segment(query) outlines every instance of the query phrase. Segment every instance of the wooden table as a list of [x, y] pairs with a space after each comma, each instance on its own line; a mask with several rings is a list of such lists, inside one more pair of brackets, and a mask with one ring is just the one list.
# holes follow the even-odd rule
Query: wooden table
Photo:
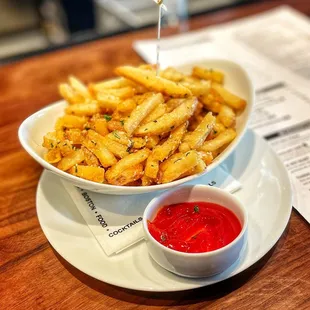
[[[155, 29], [149, 29], [140, 32], [122, 35], [34, 57], [0, 68], [0, 193], [0, 309], [183, 309], [310, 309], [310, 242], [309, 225], [295, 210], [285, 232], [275, 248], [252, 268], [233, 278], [213, 286], [186, 292], [165, 294], [137, 292], [114, 287], [93, 279], [74, 268], [58, 255], [49, 244], [39, 225], [35, 208], [35, 197], [37, 184], [42, 168], [24, 152], [18, 141], [17, 134], [18, 127], [24, 118], [46, 105], [58, 99], [57, 85], [72, 73], [86, 81], [97, 80], [110, 77], [115, 66], [126, 63], [138, 64], [142, 61], [132, 48], [132, 42], [136, 39], [155, 38]], [[288, 3], [310, 16], [310, 6], [308, 0], [291, 1], [270, 1], [233, 8], [194, 18], [190, 22], [190, 28], [195, 29], [209, 25], [223, 22], [263, 11], [284, 3]], [[173, 33], [175, 29], [165, 29], [165, 34]]]

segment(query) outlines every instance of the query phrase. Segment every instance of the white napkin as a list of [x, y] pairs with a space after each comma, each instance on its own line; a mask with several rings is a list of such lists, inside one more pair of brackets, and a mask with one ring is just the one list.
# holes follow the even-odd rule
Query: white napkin
[[[155, 197], [159, 195], [159, 192], [150, 193], [138, 195], [126, 195], [120, 196], [100, 194], [85, 190], [77, 187], [66, 181], [62, 180], [63, 185], [71, 197], [94, 236], [108, 257], [109, 255], [118, 253], [140, 241], [144, 238], [142, 223], [142, 216], [145, 208], [150, 201]], [[186, 184], [208, 184], [212, 186], [216, 186], [224, 189], [232, 193], [241, 188], [241, 184], [222, 168], [220, 167], [197, 179]]]

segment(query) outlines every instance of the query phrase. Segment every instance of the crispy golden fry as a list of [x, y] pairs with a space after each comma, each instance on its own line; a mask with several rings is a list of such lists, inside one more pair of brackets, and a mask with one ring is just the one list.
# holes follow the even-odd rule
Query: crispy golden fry
[[211, 85], [210, 82], [204, 81], [201, 81], [197, 82], [182, 82], [181, 84], [186, 87], [191, 91], [193, 95], [199, 97], [208, 94], [210, 90]]
[[236, 110], [240, 110], [244, 109], [246, 105], [246, 101], [232, 93], [219, 84], [215, 83], [212, 84], [212, 89], [215, 90], [224, 101], [224, 102], [232, 108]]
[[206, 152], [200, 151], [198, 152], [201, 158], [207, 166], [212, 163], [213, 159], [213, 156], [211, 152]]
[[57, 148], [55, 149], [49, 149], [47, 153], [44, 156], [44, 158], [47, 162], [52, 164], [56, 163], [60, 161], [62, 157], [59, 149]]
[[92, 129], [98, 133], [103, 136], [107, 135], [109, 133], [108, 126], [106, 119], [102, 118], [98, 118], [92, 120], [85, 125], [85, 129], [87, 130]]
[[61, 161], [58, 162], [57, 167], [58, 168], [61, 170], [66, 171], [75, 165], [81, 163], [84, 159], [84, 153], [81, 149], [77, 149], [70, 153], [71, 154], [67, 156], [62, 158]]
[[69, 81], [70, 85], [75, 92], [81, 95], [86, 99], [87, 98], [91, 98], [91, 96], [85, 84], [77, 78], [73, 76], [69, 76]]
[[151, 149], [153, 149], [157, 144], [158, 146], [159, 140], [160, 142], [160, 137], [158, 136], [151, 136], [149, 137], [145, 137], [146, 145], [145, 143], [146, 148]]
[[91, 101], [87, 103], [73, 104], [68, 106], [65, 111], [67, 114], [71, 114], [79, 116], [91, 116], [94, 114], [98, 113], [100, 110], [100, 109], [96, 101]]
[[145, 117], [141, 123], [141, 125], [146, 124], [148, 123], [156, 120], [160, 117], [166, 113], [167, 109], [167, 108], [166, 104], [162, 103], [160, 103], [156, 108]]
[[136, 136], [156, 135], [171, 131], [175, 128], [188, 120], [193, 114], [195, 109], [198, 102], [196, 98], [194, 97], [184, 101], [181, 105], [176, 108], [171, 112], [164, 115], [157, 120], [157, 122], [151, 122], [147, 124], [140, 126], [135, 132]]
[[160, 76], [163, 78], [176, 82], [180, 82], [185, 79], [186, 75], [180, 72], [174, 68], [173, 67], [169, 67], [160, 72]]
[[235, 126], [236, 119], [236, 115], [233, 109], [228, 106], [224, 105], [223, 104], [217, 118], [226, 128]]
[[218, 136], [211, 140], [209, 140], [205, 142], [204, 143], [200, 149], [201, 150], [205, 152], [211, 152], [215, 151], [221, 147], [231, 142], [236, 136], [236, 132], [234, 129], [228, 128], [230, 129], [227, 129], [223, 132], [218, 135]]
[[62, 140], [64, 141], [59, 141], [57, 144], [57, 149], [58, 147], [60, 151], [62, 156], [65, 157], [71, 154], [74, 150], [74, 149], [70, 141], [68, 140]]
[[106, 89], [99, 92], [98, 94], [105, 94], [109, 95], [114, 96], [120, 99], [126, 99], [130, 98], [134, 96], [135, 92], [134, 88], [130, 87], [132, 86], [127, 86], [127, 87], [111, 89]]
[[183, 103], [185, 99], [169, 99], [166, 103], [167, 109], [166, 113], [169, 113], [179, 106]]
[[186, 121], [185, 123], [179, 126], [171, 132], [171, 133], [168, 139], [162, 144], [158, 146], [154, 149], [152, 154], [154, 159], [159, 160], [157, 161], [162, 161], [166, 159], [173, 154], [178, 147], [186, 131], [188, 123]]
[[70, 104], [77, 104], [85, 102], [85, 97], [80, 94], [75, 92], [71, 87], [71, 86], [65, 83], [61, 84], [60, 84], [58, 88], [59, 88], [59, 92], [62, 97]]
[[211, 140], [218, 136], [218, 135], [226, 130], [226, 127], [221, 123], [216, 122], [214, 126], [212, 131], [210, 133], [206, 140]]
[[110, 184], [117, 185], [131, 185], [132, 187], [132, 183], [142, 178], [143, 174], [144, 174], [143, 169], [143, 165], [141, 164], [137, 164], [137, 165], [130, 167], [124, 170], [123, 171], [122, 173], [117, 175], [117, 177], [113, 178], [112, 179], [110, 175], [108, 172], [108, 176], [106, 176]]
[[98, 158], [89, 150], [84, 146], [81, 147], [81, 148], [84, 153], [85, 160], [84, 158], [85, 163], [89, 166], [94, 166], [96, 167], [100, 165]]
[[89, 85], [89, 89], [95, 93], [109, 89], [117, 89], [129, 86], [133, 86], [134, 85], [132, 82], [127, 79], [120, 77], [122, 78], [117, 78], [91, 84]]
[[221, 109], [222, 104], [224, 104], [224, 103], [223, 99], [216, 94], [215, 93], [213, 89], [211, 89], [209, 93], [200, 97], [200, 101], [204, 106], [206, 109], [214, 113], [219, 113]]
[[224, 74], [221, 72], [216, 70], [199, 67], [195, 66], [197, 67], [194, 67], [192, 73], [194, 77], [197, 77], [201, 79], [208, 80], [222, 84], [223, 84], [224, 80]]
[[112, 120], [108, 122], [107, 125], [109, 131], [125, 131], [124, 126], [124, 121], [122, 120]]
[[153, 184], [153, 179], [152, 179], [148, 177], [144, 174], [141, 179], [142, 183], [142, 186], [149, 186]]
[[173, 163], [177, 160], [183, 157], [184, 153], [180, 152], [178, 153], [176, 153], [171, 156], [160, 164], [160, 171], [164, 171]]
[[176, 83], [166, 79], [156, 76], [154, 72], [128, 66], [124, 66], [116, 68], [115, 72], [119, 75], [123, 76], [137, 83], [142, 85], [148, 89], [157, 92], [168, 95], [172, 97], [179, 97], [186, 98], [192, 95], [189, 89], [181, 85], [176, 84]]
[[71, 174], [84, 179], [100, 183], [103, 183], [104, 181], [104, 177], [105, 171], [104, 169], [100, 167], [90, 166], [78, 165], [74, 165], [74, 166], [70, 168], [68, 172]]
[[56, 130], [61, 130], [64, 128], [72, 128], [83, 129], [84, 125], [87, 121], [87, 119], [86, 117], [71, 115], [64, 115], [57, 120], [55, 127]]
[[163, 96], [160, 94], [154, 94], [153, 96], [149, 97], [141, 104], [136, 107], [131, 113], [129, 118], [125, 121], [124, 128], [129, 135], [133, 135], [132, 134], [136, 129], [145, 117], [157, 107], [160, 103], [164, 102]]
[[120, 98], [110, 94], [103, 92], [99, 92], [96, 98], [101, 109], [102, 109], [105, 111], [112, 111], [116, 110], [118, 105], [121, 103], [121, 99]]
[[186, 134], [181, 145], [180, 146], [180, 151], [182, 152], [186, 152], [192, 149], [199, 149], [202, 145], [213, 128], [215, 124], [215, 118], [210, 111], [203, 119], [201, 122], [193, 132], [190, 132]]
[[56, 135], [56, 132], [49, 132], [43, 137], [43, 141], [42, 146], [48, 149], [52, 149], [56, 147], [57, 143], [59, 140]]
[[[131, 140], [133, 144], [130, 146], [131, 148], [140, 149], [146, 146], [147, 141], [143, 138], [139, 137], [133, 137]], [[156, 137], [155, 135], [153, 138]], [[152, 148], [151, 146], [150, 148]]]
[[76, 145], [81, 145], [83, 141], [84, 137], [83, 138], [82, 131], [79, 129], [67, 129], [64, 135], [64, 139], [69, 140], [71, 144]]
[[128, 148], [127, 146], [119, 143], [113, 140], [109, 139], [109, 137], [105, 136], [106, 137], [102, 137], [101, 140], [104, 146], [112, 153], [118, 158], [123, 158], [129, 155]]
[[107, 149], [107, 147], [103, 144], [102, 139], [103, 137], [94, 131], [92, 130], [88, 130], [87, 135], [84, 141], [83, 140], [83, 145], [91, 151], [98, 158], [100, 162], [103, 167], [107, 167], [111, 166], [117, 162], [116, 158], [115, 157], [111, 151]]
[[117, 107], [117, 111], [122, 113], [126, 113], [130, 112], [136, 108], [136, 102], [134, 98], [130, 98], [121, 102]]
[[152, 156], [154, 155], [150, 155], [147, 159], [146, 161], [145, 170], [145, 175], [150, 178], [153, 179], [157, 179], [157, 177], [159, 169], [159, 161]]
[[150, 150], [146, 149], [142, 149], [144, 150], [140, 150], [135, 153], [130, 154], [124, 158], [120, 160], [109, 169], [106, 173], [106, 178], [110, 184], [114, 184], [119, 181], [120, 178], [126, 169], [129, 169], [145, 161], [150, 154]]
[[130, 146], [132, 143], [131, 139], [129, 137], [126, 132], [115, 130], [107, 135], [108, 138], [123, 145]]
[[163, 171], [161, 178], [161, 183], [167, 183], [177, 179], [183, 174], [197, 165], [199, 161], [199, 154], [195, 151], [189, 151], [185, 153], [182, 153], [182, 156], [174, 161], [174, 162], [169, 164], [167, 168]]

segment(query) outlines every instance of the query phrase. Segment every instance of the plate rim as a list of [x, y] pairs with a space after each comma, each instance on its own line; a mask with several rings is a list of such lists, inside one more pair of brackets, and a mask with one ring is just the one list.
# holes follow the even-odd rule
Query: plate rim
[[286, 206], [287, 212], [286, 216], [283, 220], [282, 226], [278, 229], [279, 231], [277, 235], [271, 240], [269, 247], [253, 258], [252, 262], [246, 264], [236, 272], [236, 270], [223, 279], [216, 280], [209, 284], [207, 283], [200, 283], [190, 284], [190, 287], [180, 288], [164, 288], [160, 290], [147, 287], [142, 289], [134, 285], [131, 287], [117, 283], [117, 281], [103, 279], [92, 272], [87, 271], [87, 273], [78, 266], [71, 262], [59, 249], [55, 244], [48, 231], [42, 224], [42, 220], [40, 214], [38, 210], [39, 190], [40, 185], [43, 178], [46, 174], [46, 172], [44, 169], [40, 177], [36, 193], [36, 207], [37, 215], [41, 228], [47, 239], [51, 245], [64, 260], [68, 263], [76, 268], [80, 271], [100, 281], [114, 286], [119, 287], [130, 290], [142, 291], [149, 292], [170, 292], [185, 291], [199, 288], [207, 286], [224, 281], [230, 278], [239, 274], [247, 269], [253, 265], [266, 255], [274, 246], [282, 236], [289, 222], [291, 216], [292, 210], [292, 187], [289, 175], [284, 165], [273, 149], [269, 145], [264, 139], [259, 136], [252, 130], [247, 130], [252, 132], [255, 137], [260, 140], [267, 145], [270, 153], [272, 153], [274, 159], [276, 159], [278, 164], [281, 168], [281, 172], [286, 176], [283, 179], [289, 193], [290, 200], [286, 202]]

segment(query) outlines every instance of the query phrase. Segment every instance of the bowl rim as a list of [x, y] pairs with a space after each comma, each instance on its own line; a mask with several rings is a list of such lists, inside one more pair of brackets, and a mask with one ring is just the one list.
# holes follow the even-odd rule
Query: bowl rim
[[47, 170], [51, 171], [72, 182], [82, 187], [84, 183], [86, 189], [94, 188], [98, 191], [110, 190], [123, 191], [125, 195], [128, 192], [136, 192], [133, 194], [138, 194], [168, 189], [190, 181], [206, 174], [214, 169], [228, 157], [231, 153], [233, 148], [235, 148], [245, 134], [253, 108], [255, 99], [255, 93], [252, 81], [246, 69], [238, 63], [230, 60], [217, 58], [206, 58], [201, 60], [176, 66], [176, 68], [180, 68], [180, 69], [195, 65], [214, 62], [216, 68], [216, 63], [230, 65], [237, 67], [242, 73], [248, 84], [249, 98], [247, 107], [248, 109], [248, 116], [236, 138], [228, 145], [224, 152], [219, 155], [203, 172], [180, 179], [175, 180], [169, 183], [157, 184], [149, 186], [138, 186], [116, 185], [95, 182], [78, 177], [61, 170], [44, 160], [41, 156], [37, 154], [27, 142], [24, 136], [28, 124], [30, 123], [41, 114], [48, 110], [49, 110], [56, 106], [65, 104], [65, 100], [60, 100], [50, 104], [29, 116], [23, 121], [19, 127], [18, 132], [19, 141], [28, 154]]
[[[198, 185], [184, 185], [180, 186], [173, 190], [167, 191], [156, 197], [151, 200], [145, 209], [143, 215], [143, 222], [144, 233], [147, 235], [148, 239], [162, 250], [173, 255], [185, 257], [205, 258], [220, 255], [224, 252], [226, 252], [232, 247], [245, 235], [248, 228], [248, 214], [246, 209], [242, 203], [232, 194], [220, 188], [215, 187], [207, 185], [200, 184]], [[165, 199], [175, 192], [190, 188], [194, 188], [201, 189], [207, 191], [213, 191], [219, 193], [224, 196], [230, 199], [236, 205], [237, 205], [242, 212], [244, 219], [244, 223], [240, 225], [242, 225], [242, 229], [238, 235], [233, 241], [221, 248], [214, 250], [206, 252], [197, 253], [193, 253], [183, 252], [171, 249], [163, 245], [154, 238], [149, 231], [147, 223], [148, 220], [146, 214], [151, 210], [149, 209], [154, 208], [154, 204], [158, 203], [159, 204], [159, 200]], [[158, 205], [156, 206], [157, 210], [164, 206]], [[228, 209], [235, 214], [231, 209], [224, 205], [222, 206]]]

